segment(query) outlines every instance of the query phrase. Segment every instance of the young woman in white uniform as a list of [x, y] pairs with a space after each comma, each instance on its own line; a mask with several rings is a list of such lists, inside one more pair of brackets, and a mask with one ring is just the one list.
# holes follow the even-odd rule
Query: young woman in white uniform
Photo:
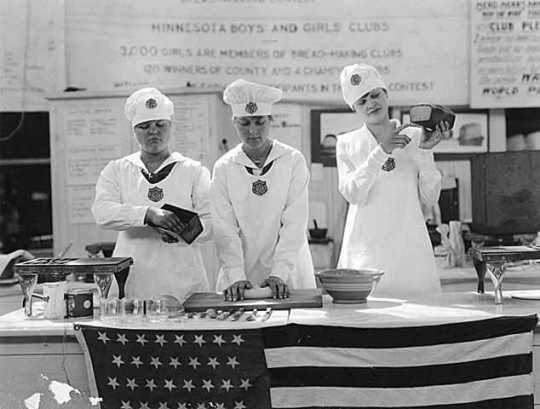
[[[125, 112], [132, 125], [134, 134], [140, 146], [140, 151], [109, 163], [101, 173], [96, 186], [96, 195], [92, 210], [97, 223], [100, 227], [119, 231], [113, 256], [133, 257], [134, 262], [126, 282], [126, 293], [127, 297], [154, 298], [164, 295], [172, 295], [181, 301], [193, 291], [207, 291], [209, 286], [198, 243], [211, 238], [210, 204], [209, 200], [210, 172], [199, 163], [176, 152], [170, 152], [168, 147], [171, 131], [171, 121], [174, 110], [172, 101], [155, 88], [144, 88], [133, 93], [126, 101]], [[158, 232], [154, 227], [160, 227], [179, 233], [184, 229], [183, 223], [173, 212], [161, 209], [165, 203], [200, 213], [204, 232], [190, 245], [167, 234]]]
[[245, 289], [260, 286], [270, 286], [274, 297], [287, 298], [289, 288], [315, 288], [314, 272], [306, 234], [308, 214], [308, 193], [309, 175], [305, 159], [299, 151], [285, 144], [269, 138], [271, 123], [271, 105], [281, 99], [282, 91], [276, 88], [237, 79], [224, 90], [224, 101], [232, 106], [233, 126], [242, 142], [220, 158], [214, 165], [211, 192], [211, 199], [214, 231], [220, 264], [217, 283], [217, 291], [224, 291], [225, 298], [231, 300], [242, 299]]
[[344, 100], [357, 114], [363, 127], [339, 136], [336, 149], [340, 191], [349, 204], [341, 252], [337, 266], [348, 268], [378, 268], [385, 273], [372, 295], [408, 298], [416, 294], [428, 294], [441, 292], [432, 248], [424, 221], [420, 203], [432, 204], [439, 200], [441, 175], [435, 166], [432, 150], [448, 129], [448, 123], [440, 123], [434, 132], [429, 134], [417, 128], [399, 127], [399, 122], [389, 119], [387, 87], [374, 67], [363, 64], [355, 64], [344, 68], [341, 74], [341, 83]]

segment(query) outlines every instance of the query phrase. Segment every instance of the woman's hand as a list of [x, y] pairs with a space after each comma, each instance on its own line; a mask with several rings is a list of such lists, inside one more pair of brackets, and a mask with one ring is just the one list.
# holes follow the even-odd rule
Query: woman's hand
[[179, 234], [182, 232], [185, 227], [185, 224], [181, 222], [179, 218], [173, 212], [159, 208], [155, 207], [149, 207], [146, 214], [145, 219], [145, 223], [151, 226], [157, 227], [161, 227]]
[[289, 297], [289, 290], [287, 284], [280, 278], [276, 276], [270, 276], [262, 283], [261, 287], [268, 287], [272, 290], [272, 294], [273, 298], [282, 299]]
[[166, 243], [178, 243], [179, 241], [177, 238], [165, 232], [160, 232], [161, 240]]
[[244, 300], [244, 291], [247, 289], [251, 289], [252, 285], [250, 281], [246, 280], [241, 280], [234, 283], [230, 286], [224, 291], [224, 299], [227, 301], [231, 301]]
[[392, 154], [393, 150], [397, 148], [404, 148], [410, 142], [411, 138], [404, 134], [399, 134], [402, 130], [408, 127], [407, 125], [398, 127], [397, 126], [396, 122], [392, 121], [394, 128], [389, 136], [381, 139], [379, 143], [383, 150], [388, 154]]
[[450, 131], [449, 122], [444, 121], [437, 124], [435, 130], [429, 131], [424, 128], [422, 138], [419, 147], [422, 149], [430, 149], [437, 145], [442, 139], [448, 139], [450, 136]]

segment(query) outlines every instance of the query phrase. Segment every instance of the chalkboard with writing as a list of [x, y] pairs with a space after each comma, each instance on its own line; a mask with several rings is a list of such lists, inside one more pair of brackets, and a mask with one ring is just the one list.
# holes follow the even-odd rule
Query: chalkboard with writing
[[530, 107], [540, 105], [540, 1], [473, 0], [471, 8], [470, 68], [471, 107], [476, 108]]

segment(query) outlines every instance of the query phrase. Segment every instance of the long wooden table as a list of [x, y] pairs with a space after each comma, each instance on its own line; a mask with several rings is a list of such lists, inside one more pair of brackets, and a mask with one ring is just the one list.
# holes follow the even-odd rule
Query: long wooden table
[[[441, 323], [461, 322], [507, 315], [514, 316], [535, 314], [540, 311], [540, 301], [528, 301], [513, 299], [511, 290], [504, 293], [504, 305], [493, 304], [493, 294], [480, 294], [471, 292], [444, 293], [440, 296], [411, 300], [384, 299], [370, 298], [366, 305], [341, 305], [333, 304], [328, 296], [324, 297], [323, 309], [294, 309], [290, 311], [275, 311], [267, 325], [279, 325], [292, 324], [328, 326], [359, 327], [373, 326], [386, 327], [421, 325]], [[82, 350], [74, 337], [73, 320], [44, 320], [38, 316], [33, 319], [24, 319], [23, 310], [19, 309], [0, 317], [0, 367], [3, 371], [0, 386], [0, 398], [4, 401], [24, 399], [43, 388], [41, 374], [71, 385], [86, 394], [90, 393], [89, 384]], [[537, 372], [540, 365], [540, 331], [534, 333], [533, 346], [533, 355], [535, 372], [534, 386], [537, 396], [540, 392], [540, 378]], [[193, 321], [185, 321], [173, 325], [167, 324], [167, 329], [201, 329], [201, 322]], [[219, 324], [231, 328], [242, 324], [227, 322]]]

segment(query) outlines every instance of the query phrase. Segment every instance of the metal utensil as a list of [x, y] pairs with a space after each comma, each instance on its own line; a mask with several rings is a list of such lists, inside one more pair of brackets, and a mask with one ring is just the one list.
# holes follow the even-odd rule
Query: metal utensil
[[59, 253], [58, 254], [57, 258], [63, 258], [71, 248], [73, 244], [73, 242], [71, 242]]
[[232, 321], [238, 321], [244, 313], [244, 309], [243, 308], [239, 308], [239, 309], [232, 313], [229, 318]]
[[265, 311], [265, 313], [262, 318], [261, 321], [267, 321], [270, 317], [272, 313], [272, 310], [269, 306]]
[[219, 314], [218, 313], [217, 320], [224, 320], [228, 318], [230, 314], [230, 312], [228, 311], [224, 311]]
[[257, 309], [253, 309], [251, 313], [246, 317], [246, 321], [252, 321], [256, 320], [257, 314], [258, 314], [258, 310]]

